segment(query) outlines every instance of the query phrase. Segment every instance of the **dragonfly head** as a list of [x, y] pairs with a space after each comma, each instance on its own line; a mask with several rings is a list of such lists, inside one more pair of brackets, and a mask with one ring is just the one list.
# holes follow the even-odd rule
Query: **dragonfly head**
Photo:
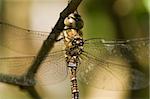
[[65, 29], [71, 28], [78, 29], [76, 30], [82, 29], [84, 24], [82, 18], [81, 20], [81, 16], [77, 13], [72, 13], [67, 17], [66, 17], [64, 21], [65, 27]]

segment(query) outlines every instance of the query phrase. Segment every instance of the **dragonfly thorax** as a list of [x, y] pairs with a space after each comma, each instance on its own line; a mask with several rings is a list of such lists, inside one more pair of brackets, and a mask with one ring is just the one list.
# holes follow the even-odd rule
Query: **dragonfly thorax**
[[81, 53], [82, 55], [83, 49], [83, 44], [80, 46], [74, 46], [72, 45], [71, 49], [70, 47], [66, 47], [65, 51], [66, 49], [66, 55], [65, 53], [66, 59], [66, 60], [68, 67], [77, 67], [79, 62], [79, 57], [78, 57]]
[[72, 46], [82, 47], [84, 43], [82, 38], [78, 37], [79, 38], [74, 38], [72, 41]]
[[68, 29], [63, 31], [64, 39], [65, 46], [68, 48], [72, 48], [74, 46], [83, 46], [82, 32], [80, 31], [74, 30], [76, 29]]
[[73, 57], [74, 56], [79, 56], [83, 51], [83, 47], [74, 47], [72, 48], [66, 48], [66, 55], [69, 56]]
[[81, 53], [82, 55], [83, 49], [83, 40], [79, 38], [77, 38], [73, 39], [73, 41], [71, 43], [72, 46], [70, 47], [66, 47], [65, 51], [66, 49], [66, 55], [65, 53], [67, 63], [69, 67], [77, 67], [79, 62], [79, 57], [78, 57]]
[[83, 44], [84, 44], [82, 36], [76, 31], [78, 30], [73, 29], [69, 30], [71, 29], [67, 30], [65, 30], [64, 33], [64, 41], [66, 48], [66, 55], [72, 56], [76, 56], [81, 54], [83, 50]]
[[78, 37], [82, 37], [82, 32], [79, 30], [72, 29], [68, 29], [63, 31], [64, 38], [72, 39], [76, 37], [77, 38]]

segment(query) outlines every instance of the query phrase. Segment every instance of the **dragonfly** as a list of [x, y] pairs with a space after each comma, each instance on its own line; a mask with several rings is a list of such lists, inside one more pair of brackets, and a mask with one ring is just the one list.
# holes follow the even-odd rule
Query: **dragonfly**
[[[149, 50], [148, 52], [149, 44], [149, 38], [143, 37], [144, 38], [139, 38], [124, 40], [123, 39], [117, 40], [107, 40], [100, 38], [94, 38], [84, 39], [83, 34], [81, 30], [83, 27], [83, 21], [78, 13], [74, 12], [67, 17], [64, 21], [65, 26], [64, 30], [60, 36], [56, 41], [52, 50], [50, 51], [38, 70], [36, 77], [37, 83], [44, 85], [54, 84], [58, 82], [62, 81], [70, 74], [71, 87], [72, 95], [72, 99], [79, 99], [79, 91], [77, 83], [78, 79], [85, 84], [98, 88], [110, 90], [136, 90], [144, 88], [148, 86], [148, 77], [144, 73], [139, 70], [135, 68], [130, 63], [134, 63], [138, 62], [138, 64], [148, 66], [148, 60]], [[1, 73], [11, 75], [21, 75], [26, 72], [33, 61], [36, 57], [36, 55], [43, 42], [49, 34], [49, 32], [37, 31], [26, 29], [7, 23], [0, 21], [0, 30], [3, 34], [7, 34], [8, 39], [1, 40], [0, 44], [1, 48], [7, 49], [12, 51], [19, 56], [1, 56], [0, 59]], [[28, 47], [28, 44], [25, 42], [30, 42], [31, 46]], [[106, 82], [112, 82], [110, 83]]]

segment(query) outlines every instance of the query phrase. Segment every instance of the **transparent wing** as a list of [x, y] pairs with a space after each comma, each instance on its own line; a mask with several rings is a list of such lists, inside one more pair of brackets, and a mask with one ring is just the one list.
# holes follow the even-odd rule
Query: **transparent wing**
[[24, 56], [20, 57], [0, 57], [0, 73], [2, 74], [15, 75], [19, 75], [17, 76], [21, 75], [26, 72], [29, 67], [32, 63], [32, 62], [35, 58], [35, 56]]
[[0, 41], [0, 45], [1, 47], [6, 49], [10, 49], [18, 53], [22, 53], [31, 55], [31, 54], [35, 55], [45, 39], [46, 39], [50, 32], [36, 31], [26, 29], [16, 26], [6, 23], [0, 21], [0, 36], [3, 37]]
[[[53, 49], [50, 51], [46, 58], [42, 63], [36, 75], [36, 79], [39, 84], [43, 85], [47, 85], [58, 82], [62, 80], [64, 80], [67, 75], [67, 67], [65, 61], [64, 51], [61, 47], [57, 45], [59, 45], [64, 42], [60, 41], [55, 44]], [[27, 72], [28, 68], [30, 67], [34, 60], [36, 56], [23, 56], [21, 57], [6, 57], [0, 58], [0, 72], [1, 74], [16, 75], [22, 75], [22, 74]]]
[[68, 73], [68, 69], [66, 63], [65, 57], [64, 55], [64, 51], [59, 51], [61, 52], [56, 52], [55, 54], [51, 53], [53, 54], [50, 53], [42, 65], [38, 70], [37, 75], [36, 77], [38, 82], [40, 83], [38, 84], [45, 85], [54, 84], [65, 79], [66, 78]]
[[101, 60], [89, 54], [85, 53], [83, 53], [80, 58], [81, 62], [81, 63], [78, 70], [78, 77], [80, 81], [88, 85], [93, 86], [97, 88], [99, 88], [109, 90], [116, 90], [114, 91], [123, 90], [128, 90], [132, 89], [134, 90], [144, 88], [148, 86], [148, 77], [141, 72], [135, 69], [133, 69], [127, 64], [125, 65], [117, 64], [110, 62], [106, 61], [102, 59]]
[[[148, 66], [148, 53], [149, 39], [145, 38], [140, 38], [142, 39], [125, 40], [113, 41], [106, 41], [102, 39], [90, 39], [85, 41], [84, 50], [83, 56], [82, 54], [81, 57], [81, 64], [79, 68], [79, 79], [87, 84], [95, 86], [101, 88], [115, 90], [122, 90], [135, 89], [139, 89], [144, 87], [148, 85], [148, 79], [145, 74], [137, 70], [132, 68], [132, 67], [136, 67], [137, 64], [134, 65], [136, 66], [131, 66], [135, 64], [129, 64], [132, 63], [137, 63], [135, 62], [135, 61], [139, 62], [140, 66], [144, 65]], [[132, 54], [133, 56], [130, 55]]]
[[[149, 39], [147, 38], [143, 38], [127, 40], [121, 40], [107, 41], [103, 39], [98, 39], [98, 38], [96, 39], [90, 39], [85, 41], [85, 43], [84, 48], [85, 52], [90, 53], [92, 55], [97, 57], [98, 58], [103, 58], [105, 60], [113, 61], [115, 63], [121, 62], [122, 61], [121, 60], [125, 61], [129, 63], [137, 62], [142, 65], [148, 65], [149, 53]], [[120, 61], [118, 61], [119, 59]]]

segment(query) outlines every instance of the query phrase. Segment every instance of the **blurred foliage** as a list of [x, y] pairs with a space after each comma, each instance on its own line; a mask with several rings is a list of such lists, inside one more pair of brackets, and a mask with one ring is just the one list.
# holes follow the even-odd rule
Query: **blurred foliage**
[[86, 33], [84, 34], [88, 33], [87, 36], [90, 37], [97, 37], [109, 39], [122, 38], [128, 38], [143, 37], [148, 35], [148, 11], [145, 6], [143, 0], [88, 0], [83, 2], [86, 3], [82, 5], [84, 6], [83, 12], [85, 13], [84, 17], [86, 17], [85, 20], [85, 25], [84, 29]]

